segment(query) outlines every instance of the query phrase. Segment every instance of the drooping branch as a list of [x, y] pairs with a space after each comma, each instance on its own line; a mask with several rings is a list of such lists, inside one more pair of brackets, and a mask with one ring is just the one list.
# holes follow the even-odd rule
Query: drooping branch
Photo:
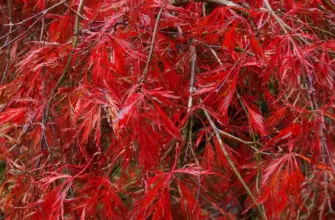
[[[66, 2], [66, 0], [64, 0], [54, 5], [49, 8], [44, 10], [37, 14], [17, 24], [22, 24], [23, 24], [28, 21], [35, 17], [39, 16], [26, 30], [10, 41], [4, 44], [0, 49], [0, 51], [10, 45], [14, 42], [20, 39], [29, 32], [30, 32], [37, 23], [46, 16], [49, 11]], [[6, 36], [10, 35], [14, 32], [23, 27], [22, 25], [21, 26], [11, 31], [5, 35], [0, 38], [1, 39]], [[11, 23], [10, 26], [17, 25]]]
[[[234, 163], [231, 159], [227, 151], [224, 146], [223, 141], [220, 135], [221, 134], [222, 134], [231, 138], [247, 144], [251, 144], [225, 132], [220, 130], [215, 124], [210, 115], [206, 109], [203, 109], [204, 113], [214, 132], [219, 144], [222, 151], [225, 157], [233, 171], [236, 176], [245, 189], [247, 193], [251, 198], [258, 211], [262, 217], [264, 219], [268, 219], [267, 218], [261, 206], [257, 203], [256, 198], [242, 177], [242, 176], [238, 170]], [[222, 63], [214, 50], [210, 51], [214, 54], [215, 58], [219, 60], [220, 66]], [[232, 68], [230, 72], [232, 71], [242, 58], [241, 57], [235, 64]], [[246, 51], [249, 46], [248, 44], [242, 53], [242, 57]], [[219, 87], [220, 89], [223, 84], [222, 82]]]
[[[235, 3], [231, 1], [227, 0], [195, 0], [195, 2], [201, 2], [210, 3], [214, 3], [220, 5], [229, 6], [239, 8], [243, 8], [242, 6]], [[189, 0], [169, 0], [169, 4], [176, 5], [178, 5], [188, 3], [191, 1]]]
[[[11, 37], [12, 30], [13, 26], [11, 24], [13, 23], [12, 16], [12, 5], [10, 0], [8, 2], [8, 16], [10, 24], [9, 31], [9, 35], [8, 35], [4, 45], [5, 45], [10, 41]], [[2, 76], [1, 81], [0, 83], [2, 84], [5, 79], [9, 68], [10, 62], [10, 47], [8, 47], [7, 55], [6, 59], [6, 63], [5, 70]]]
[[[191, 69], [190, 80], [189, 93], [187, 109], [187, 113], [190, 113], [191, 110], [193, 105], [193, 95], [195, 88], [194, 89], [195, 79], [195, 73], [196, 59], [197, 59], [195, 47], [192, 45], [190, 49], [191, 59]], [[199, 162], [195, 155], [195, 154], [192, 147], [192, 136], [193, 130], [192, 132], [193, 126], [193, 116], [192, 114], [187, 122], [186, 127], [187, 128], [183, 131], [184, 133], [183, 138], [188, 147], [187, 146], [186, 150], [185, 161], [186, 159], [189, 148], [191, 152], [193, 156], [193, 157], [197, 164], [199, 164]], [[186, 140], [188, 136], [188, 141], [186, 141]]]
[[157, 16], [155, 24], [152, 38], [151, 43], [150, 49], [146, 65], [143, 71], [142, 75], [140, 79], [140, 83], [142, 83], [146, 80], [146, 76], [147, 76], [152, 59], [152, 58], [154, 51], [156, 40], [156, 38], [158, 30], [159, 24], [164, 7], [162, 6], [159, 11]]
[[246, 191], [247, 193], [251, 198], [258, 211], [262, 217], [263, 219], [267, 219], [267, 218], [264, 212], [259, 204], [257, 203], [256, 198], [242, 177], [242, 176], [238, 170], [234, 163], [231, 159], [227, 151], [224, 146], [219, 130], [216, 126], [214, 122], [209, 114], [205, 109], [204, 111], [205, 115], [213, 130], [218, 141], [220, 147], [228, 163], [232, 169], [234, 173]]
[[[70, 64], [71, 64], [74, 53], [78, 43], [79, 35], [78, 36], [80, 25], [79, 27], [80, 17], [77, 15], [76, 17], [74, 34], [73, 43], [73, 48], [69, 56], [63, 72], [53, 89], [52, 88], [51, 94], [47, 102], [44, 113], [42, 121], [43, 127], [43, 135], [45, 135], [44, 132], [48, 118], [49, 113], [52, 101], [55, 95], [58, 88], [64, 79], [68, 72], [70, 68]], [[84, 4], [84, 0], [80, 0], [79, 7], [78, 5], [77, 13], [80, 14]]]
[[273, 10], [269, 2], [267, 1], [269, 0], [263, 0], [264, 3], [266, 8], [268, 11], [275, 19], [278, 23], [285, 33], [285, 34], [289, 34], [287, 33], [292, 30], [291, 29]]

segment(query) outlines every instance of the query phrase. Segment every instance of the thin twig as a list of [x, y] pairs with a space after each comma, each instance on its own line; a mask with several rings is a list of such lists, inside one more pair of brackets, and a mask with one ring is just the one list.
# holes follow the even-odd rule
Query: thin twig
[[[38, 15], [42, 15], [36, 19], [24, 32], [20, 34], [16, 37], [10, 41], [8, 42], [0, 48], [0, 51], [22, 37], [27, 33], [43, 18], [47, 15], [47, 12], [56, 7], [67, 1], [65, 0], [62, 1], [54, 5], [49, 8], [44, 10], [36, 15], [32, 16], [35, 17]], [[7, 35], [11, 34], [13, 31], [12, 32], [5, 34]], [[30, 17], [29, 19], [25, 20], [25, 22], [31, 19]], [[15, 32], [18, 29], [20, 29], [22, 26], [20, 28], [15, 29]]]
[[[250, 146], [252, 149], [256, 151], [256, 155], [257, 169], [258, 170], [257, 175], [256, 182], [256, 186], [257, 194], [259, 191], [259, 181], [261, 177], [260, 160], [259, 151], [256, 147], [252, 146], [255, 145], [256, 141], [254, 133], [253, 136], [253, 142], [246, 141], [232, 135], [228, 133], [221, 130], [217, 130], [223, 135], [229, 137], [235, 140]], [[222, 62], [215, 51], [212, 48], [208, 47], [212, 50], [211, 51], [219, 64], [222, 66], [223, 64]], [[245, 52], [248, 47], [247, 45], [243, 53]], [[243, 105], [244, 111], [246, 111], [245, 105], [244, 107]], [[237, 96], [240, 98], [239, 94], [237, 92]], [[263, 208], [262, 206], [261, 208]], [[247, 115], [247, 112], [246, 113]]]
[[203, 2], [214, 3], [230, 7], [243, 8], [242, 6], [235, 3], [231, 1], [225, 0], [199, 0]]
[[[10, 47], [8, 47], [7, 55], [6, 59], [6, 63], [5, 70], [2, 76], [1, 81], [0, 83], [2, 84], [5, 79], [9, 68], [10, 62]], [[9, 0], [8, 3], [8, 11], [9, 21], [11, 25], [13, 21], [12, 20], [12, 9], [11, 0]], [[5, 42], [5, 46], [6, 44], [6, 43], [10, 41], [11, 37], [11, 35], [10, 33], [7, 37], [6, 41]], [[12, 31], [13, 26], [10, 26], [9, 29], [9, 33], [13, 32]]]
[[[193, 97], [195, 78], [195, 72], [196, 58], [196, 54], [195, 47], [192, 45], [190, 49], [191, 57], [191, 75], [190, 80], [189, 95], [187, 108], [187, 112], [188, 114], [191, 110], [193, 105]], [[183, 136], [184, 140], [188, 139], [187, 138], [187, 135], [189, 140], [188, 143], [185, 140], [185, 142], [188, 146], [186, 149], [185, 160], [186, 160], [188, 152], [189, 147], [190, 148], [196, 162], [198, 163], [198, 161], [195, 156], [195, 154], [192, 147], [192, 137], [193, 119], [193, 115], [191, 115], [190, 118], [187, 123], [186, 128], [184, 131], [184, 135]]]
[[[235, 136], [221, 130], [219, 130], [221, 134], [225, 136], [240, 142], [247, 145], [253, 145], [258, 142], [256, 142], [246, 141], [239, 138]], [[223, 64], [219, 57], [218, 56], [215, 50], [213, 49], [207, 44], [200, 41], [197, 41], [203, 44], [208, 47], [214, 56], [216, 60], [220, 65], [221, 66], [223, 66]]]
[[237, 141], [244, 144], [248, 145], [252, 145], [256, 143], [251, 141], [246, 141], [239, 138], [233, 135], [221, 130], [219, 130], [220, 134], [222, 134], [222, 135]]
[[193, 102], [193, 95], [192, 95], [194, 91], [195, 75], [195, 70], [196, 58], [196, 54], [194, 46], [191, 46], [190, 52], [192, 57], [191, 60], [191, 75], [190, 82], [189, 93], [190, 93], [188, 101], [187, 113], [189, 113], [191, 110]]
[[[328, 158], [330, 164], [332, 168], [334, 173], [335, 173], [335, 165], [333, 161], [326, 142], [326, 138], [324, 133], [324, 129], [321, 123], [320, 122], [319, 129], [320, 137], [322, 141], [321, 142], [322, 148], [326, 151]], [[308, 78], [309, 86], [309, 91], [313, 91], [311, 96], [309, 92], [308, 95], [309, 99], [313, 102], [311, 105], [312, 106], [312, 110], [315, 111], [315, 109], [319, 109], [318, 103], [317, 103], [315, 95], [315, 90], [313, 86], [313, 81], [311, 76], [309, 75], [306, 77]], [[324, 120], [322, 114], [318, 113], [316, 114], [321, 118], [320, 121], [322, 121]], [[324, 156], [326, 155], [322, 154], [324, 158]], [[323, 162], [325, 163], [325, 158]]]
[[[326, 160], [325, 151], [326, 151], [328, 157], [329, 163], [330, 163], [334, 173], [335, 173], [335, 167], [326, 142], [324, 133], [324, 129], [321, 123], [320, 122], [319, 129], [319, 135], [321, 138], [321, 150], [322, 160], [324, 164], [326, 164]], [[310, 105], [312, 110], [319, 109], [319, 107], [316, 101], [315, 93], [314, 90], [312, 77], [308, 74], [307, 77], [308, 83], [306, 80], [305, 85], [309, 90], [310, 91], [314, 91], [310, 94], [308, 91], [308, 98], [310, 102]], [[333, 212], [332, 206], [331, 205], [329, 201], [329, 193], [328, 184], [329, 182], [328, 177], [326, 172], [324, 173], [325, 191], [326, 197], [324, 198], [324, 202], [321, 207], [323, 208], [319, 208], [323, 210], [323, 209], [325, 205], [327, 199], [328, 199], [329, 211]], [[318, 113], [317, 114], [320, 118], [324, 116]], [[321, 216], [321, 211], [320, 213], [320, 218]]]
[[205, 1], [202, 5], [202, 8], [203, 16], [206, 17], [206, 8], [207, 4]]
[[24, 32], [20, 34], [16, 37], [15, 38], [8, 42], [0, 48], [0, 51], [6, 47], [10, 45], [22, 37], [26, 34], [41, 20], [46, 14], [46, 13], [42, 15], [37, 19], [35, 19], [37, 20], [33, 22], [33, 24], [28, 27]]
[[[231, 1], [227, 0], [195, 0], [195, 2], [202, 2], [209, 3], [213, 3], [225, 6], [238, 8], [240, 9], [244, 8], [242, 6], [235, 3]], [[191, 1], [189, 0], [169, 0], [169, 4], [176, 5], [188, 3]]]
[[250, 40], [242, 52], [241, 56], [239, 58], [234, 64], [227, 75], [217, 88], [216, 91], [218, 92], [223, 86], [226, 80], [237, 66], [241, 61], [250, 45]]
[[21, 21], [21, 22], [9, 24], [2, 24], [5, 26], [14, 26], [23, 24], [32, 19], [38, 16], [48, 12], [49, 11], [62, 4], [66, 2], [68, 0], [65, 0], [61, 1], [42, 11], [28, 18]]
[[74, 35], [73, 46], [74, 48], [78, 46], [77, 45], [79, 37], [78, 37], [80, 26], [79, 27], [80, 23], [80, 17], [77, 15], [80, 14], [84, 4], [84, 0], [80, 0], [80, 2], [77, 10], [77, 14], [75, 22], [75, 29], [74, 33], [75, 37]]
[[288, 31], [291, 31], [291, 28], [276, 14], [273, 10], [271, 6], [268, 1], [269, 0], [263, 0], [264, 3], [266, 8], [268, 11], [275, 19], [281, 27], [285, 33], [286, 34], [288, 34]]
[[331, 37], [335, 38], [335, 34], [331, 32], [321, 28], [313, 25], [313, 23], [310, 23], [304, 22], [300, 19], [292, 16], [292, 17], [287, 15], [286, 13], [285, 15], [287, 18], [291, 20], [299, 23], [303, 25], [307, 28], [315, 29], [324, 33], [331, 36]]
[[[76, 16], [75, 26], [73, 44], [73, 48], [70, 54], [68, 59], [64, 70], [61, 76], [57, 82], [55, 86], [52, 90], [50, 97], [47, 102], [45, 109], [44, 114], [42, 121], [43, 127], [42, 133], [44, 134], [46, 126], [48, 116], [50, 109], [51, 104], [57, 90], [59, 86], [67, 74], [67, 73], [69, 70], [72, 59], [76, 48], [78, 43], [78, 41], [79, 35], [78, 37], [79, 29], [79, 23], [80, 19], [79, 16]], [[84, 4], [84, 0], [80, 0], [80, 1], [77, 12], [80, 14]]]
[[90, 20], [88, 18], [80, 14], [66, 3], [63, 3], [65, 6], [69, 8], [69, 10], [70, 10], [82, 19], [88, 21], [86, 20]]
[[156, 20], [153, 33], [153, 37], [152, 38], [150, 50], [146, 65], [144, 69], [143, 73], [140, 79], [140, 83], [143, 83], [145, 81], [152, 58], [154, 50], [156, 38], [158, 30], [159, 23], [161, 18], [161, 16], [162, 12], [164, 8], [163, 5], [160, 9], [158, 14]]
[[245, 181], [243, 179], [240, 173], [237, 169], [234, 163], [231, 159], [227, 151], [224, 146], [219, 130], [216, 126], [208, 112], [205, 109], [204, 111], [205, 115], [213, 130], [218, 141], [220, 147], [228, 163], [232, 169], [234, 173], [238, 179], [245, 189], [247, 193], [251, 198], [258, 211], [262, 217], [263, 219], [267, 219], [265, 214], [261, 207], [257, 202], [255, 197], [252, 192], [249, 188]]
[[[243, 179], [240, 173], [237, 169], [234, 163], [231, 159], [228, 153], [223, 144], [222, 137], [221, 139], [220, 133], [224, 134], [232, 138], [239, 139], [225, 132], [221, 131], [216, 126], [211, 117], [207, 111], [208, 110], [203, 109], [205, 115], [212, 128], [219, 143], [221, 149], [224, 154], [224, 155], [230, 166], [240, 182], [243, 186], [257, 208], [263, 219], [267, 219], [265, 214], [262, 208], [257, 202], [255, 197]], [[241, 55], [243, 56], [248, 47], [250, 43], [249, 43], [244, 50], [243, 54]], [[232, 68], [233, 70], [238, 60]], [[242, 142], [243, 140], [238, 139]]]
[[[256, 155], [255, 155], [257, 167], [256, 187], [257, 193], [259, 192], [259, 188], [261, 177], [261, 168], [260, 164], [261, 162], [261, 158], [259, 154], [258, 148], [254, 146], [252, 147], [256, 149], [257, 149]], [[248, 112], [246, 107], [243, 102], [241, 97], [240, 96], [238, 92], [236, 92], [237, 96], [245, 114], [248, 116]], [[258, 142], [256, 142], [256, 137], [254, 132], [251, 128], [251, 133], [253, 140], [254, 144]]]

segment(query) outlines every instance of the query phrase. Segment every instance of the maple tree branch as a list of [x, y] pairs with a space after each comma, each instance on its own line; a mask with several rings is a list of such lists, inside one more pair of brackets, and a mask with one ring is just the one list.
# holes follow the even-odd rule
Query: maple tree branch
[[[50, 97], [47, 102], [44, 113], [42, 121], [43, 127], [43, 133], [45, 132], [44, 130], [46, 126], [47, 120], [51, 105], [53, 99], [59, 86], [67, 74], [68, 70], [69, 70], [72, 59], [76, 48], [78, 43], [78, 41], [79, 35], [78, 37], [79, 29], [79, 23], [80, 19], [79, 16], [76, 16], [75, 26], [73, 42], [73, 48], [68, 58], [66, 65], [62, 74], [56, 84], [54, 88], [52, 89]], [[83, 7], [84, 1], [85, 0], [80, 0], [80, 1], [77, 12], [80, 14]]]
[[[322, 152], [322, 159], [324, 164], [326, 164], [326, 160], [324, 151], [326, 151], [327, 156], [333, 172], [335, 173], [335, 166], [326, 141], [324, 133], [324, 129], [321, 123], [320, 122], [319, 129], [319, 135], [321, 139], [321, 143], [322, 149], [321, 154]], [[308, 94], [308, 98], [312, 101], [313, 101], [311, 104], [312, 110], [318, 109], [319, 107], [316, 101], [316, 98], [314, 93], [315, 89], [313, 87], [313, 81], [310, 75], [308, 75], [309, 86], [309, 90], [312, 91], [312, 96], [309, 92]], [[329, 182], [327, 174], [328, 173], [324, 173], [325, 191], [326, 197], [324, 198], [324, 202], [323, 206], [325, 206], [326, 200], [328, 203], [329, 211], [330, 213], [334, 213], [334, 211], [331, 205], [329, 193], [329, 185], [328, 187]], [[324, 118], [323, 114], [318, 113], [317, 114], [320, 118]], [[308, 89], [308, 84], [307, 87]]]
[[[261, 168], [260, 164], [261, 162], [261, 158], [259, 154], [258, 148], [254, 146], [252, 147], [256, 149], [257, 149], [256, 156], [255, 154], [257, 166], [256, 189], [258, 193], [259, 191], [259, 183], [261, 179]], [[246, 107], [242, 101], [242, 100], [238, 92], [236, 92], [238, 99], [247, 117], [248, 117], [248, 112]], [[253, 142], [254, 142], [253, 144], [257, 143], [255, 134], [253, 130], [251, 129], [250, 129], [251, 131], [250, 132], [252, 136]]]
[[285, 33], [286, 34], [288, 34], [288, 30], [291, 31], [291, 28], [276, 14], [273, 10], [269, 2], [267, 1], [269, 0], [263, 0], [264, 3], [266, 8], [268, 11], [275, 19], [281, 27]]
[[234, 64], [231, 68], [228, 74], [227, 75], [217, 88], [216, 91], [218, 92], [223, 86], [226, 81], [226, 80], [237, 66], [242, 60], [242, 59], [247, 51], [250, 45], [251, 41], [249, 41], [245, 48], [244, 48], [240, 57], [239, 58]]
[[[225, 136], [230, 137], [230, 138], [240, 142], [247, 145], [253, 145], [258, 142], [248, 141], [246, 141], [239, 138], [233, 135], [228, 133], [221, 130], [219, 130], [220, 133]], [[207, 44], [203, 42], [199, 41], [201, 43], [209, 48], [211, 52], [214, 56], [216, 60], [220, 65], [221, 66], [223, 66], [223, 63], [222, 62], [213, 48], [212, 48]], [[254, 150], [256, 149], [252, 147]]]
[[[259, 181], [261, 177], [260, 158], [259, 154], [259, 150], [255, 147], [253, 145], [257, 144], [254, 133], [252, 133], [253, 141], [254, 142], [251, 142], [245, 141], [239, 138], [232, 135], [221, 130], [219, 130], [220, 133], [235, 140], [250, 146], [252, 149], [256, 151], [257, 172], [256, 185], [257, 192], [259, 192]], [[205, 44], [205, 45], [209, 47], [212, 53], [216, 59], [218, 63], [222, 66], [223, 64], [214, 49]], [[245, 112], [247, 113], [246, 109], [242, 102], [241, 103]], [[236, 92], [239, 99], [241, 102], [239, 94]], [[248, 47], [248, 45], [245, 49], [244, 53]], [[237, 63], [236, 61], [235, 65]]]
[[90, 20], [88, 18], [84, 16], [79, 13], [66, 3], [65, 2], [63, 3], [66, 7], [70, 8], [68, 9], [70, 10], [82, 19], [88, 21], [86, 20]]
[[[6, 63], [5, 70], [2, 76], [1, 81], [0, 83], [2, 84], [5, 79], [9, 68], [10, 60], [10, 47], [8, 47], [7, 55], [6, 59]], [[10, 24], [12, 24], [12, 9], [11, 0], [9, 0], [8, 3], [8, 15]], [[6, 39], [5, 44], [9, 41], [10, 41], [11, 37], [12, 27], [14, 26], [10, 26], [9, 29], [9, 34]]]
[[191, 49], [191, 55], [192, 53], [191, 62], [191, 73], [190, 82], [189, 93], [190, 93], [188, 101], [187, 113], [189, 113], [191, 110], [193, 103], [193, 95], [192, 95], [194, 91], [195, 75], [195, 70], [196, 58], [196, 54], [194, 46], [192, 46]]
[[[191, 57], [191, 71], [189, 93], [187, 109], [187, 113], [189, 113], [191, 111], [193, 104], [193, 93], [195, 89], [194, 87], [195, 79], [195, 68], [197, 56], [196, 55], [195, 47], [192, 45], [190, 49]], [[189, 147], [190, 149], [192, 154], [197, 164], [199, 164], [199, 162], [196, 157], [192, 147], [192, 137], [193, 119], [193, 115], [191, 115], [190, 118], [190, 120], [188, 120], [186, 130], [185, 128], [183, 138], [185, 141], [188, 135], [189, 142], [188, 140], [188, 147], [186, 150], [185, 160], [186, 160]]]
[[154, 28], [153, 33], [149, 54], [146, 65], [143, 71], [142, 75], [140, 79], [140, 83], [143, 83], [145, 81], [152, 58], [154, 50], [156, 38], [158, 30], [159, 23], [161, 18], [162, 12], [164, 8], [165, 7], [161, 7], [157, 16]]
[[[195, 2], [202, 2], [209, 3], [213, 3], [226, 6], [234, 7], [239, 8], [243, 8], [243, 7], [231, 1], [227, 0], [195, 0]], [[169, 4], [175, 5], [188, 3], [191, 1], [189, 0], [169, 0]]]
[[246, 141], [235, 136], [224, 131], [219, 129], [219, 133], [222, 134], [222, 135], [237, 141], [244, 144], [248, 145], [252, 145], [256, 143], [251, 141]]
[[14, 42], [22, 37], [26, 34], [46, 15], [46, 13], [45, 13], [42, 15], [32, 23], [33, 24], [29, 26], [24, 32], [20, 34], [16, 37], [10, 41], [8, 42], [0, 48], [0, 51], [6, 47], [10, 45]]
[[[26, 34], [42, 19], [47, 15], [47, 12], [60, 5], [66, 2], [66, 0], [64, 0], [54, 5], [49, 8], [44, 10], [37, 14], [23, 21], [24, 24], [27, 21], [32, 19], [33, 18], [39, 16], [37, 15], [42, 15], [36, 19], [24, 32], [20, 34], [9, 42], [8, 42], [0, 48], [0, 51], [22, 37]], [[5, 36], [10, 34], [19, 29], [23, 26], [21, 25], [20, 27], [15, 29], [15, 30], [8, 33]], [[3, 35], [0, 39], [4, 37]], [[13, 23], [11, 26], [14, 25]]]
[[[241, 142], [247, 143], [246, 141], [244, 141], [219, 129], [220, 128], [217, 128], [211, 117], [207, 111], [208, 110], [203, 109], [204, 112], [206, 117], [212, 128], [219, 143], [220, 147], [223, 152], [225, 157], [233, 171], [243, 186], [257, 208], [263, 219], [267, 219], [265, 214], [262, 208], [257, 202], [255, 197], [244, 180], [243, 179], [240, 173], [237, 169], [234, 163], [231, 159], [223, 144], [222, 137], [221, 139], [220, 133], [232, 138]], [[210, 51], [215, 54], [216, 59], [218, 59], [221, 66], [222, 63], [214, 50]], [[248, 47], [250, 43], [249, 43], [244, 50], [242, 54], [242, 56], [243, 56]], [[238, 60], [232, 68], [233, 70], [234, 68], [236, 64], [237, 66]]]
[[262, 144], [256, 141], [255, 142], [253, 141], [246, 141], [240, 138], [219, 129], [220, 134], [227, 137], [237, 141], [244, 144], [249, 145], [249, 147], [253, 149], [256, 153], [268, 155], [275, 156], [271, 153], [261, 151], [252, 145], [258, 144], [260, 145]]
[[[20, 26], [11, 31], [7, 33], [0, 37], [0, 40], [10, 35], [16, 31], [22, 28], [24, 26]], [[11, 26], [13, 25], [9, 25], [7, 26]], [[6, 26], [5, 24], [4, 26]]]
[[[208, 110], [203, 109], [205, 115], [212, 128], [219, 143], [221, 149], [224, 154], [225, 157], [236, 176], [245, 189], [247, 193], [251, 198], [254, 204], [257, 208], [263, 219], [267, 219], [265, 214], [261, 207], [257, 202], [255, 197], [244, 180], [243, 179], [240, 173], [237, 169], [234, 163], [231, 159], [223, 144], [222, 137], [221, 139], [220, 133], [224, 134], [230, 137], [232, 137], [236, 139], [235, 136], [233, 136], [225, 132], [221, 131], [216, 126], [211, 117], [207, 111]], [[189, 90], [193, 92], [193, 88], [192, 83]], [[218, 60], [219, 59], [217, 55], [215, 56]], [[245, 52], [248, 46], [247, 45], [244, 52]], [[215, 52], [213, 49], [212, 53]], [[192, 73], [194, 74], [194, 70]], [[236, 138], [239, 140], [241, 139]], [[191, 78], [192, 80], [192, 75]]]
[[208, 112], [204, 109], [204, 111], [205, 115], [213, 130], [218, 141], [220, 147], [228, 163], [232, 169], [234, 173], [238, 179], [245, 189], [247, 193], [251, 198], [258, 211], [261, 215], [263, 219], [267, 219], [265, 214], [260, 205], [257, 203], [256, 198], [246, 183], [243, 179], [240, 173], [237, 169], [234, 163], [231, 159], [227, 151], [224, 146], [219, 130], [216, 126]]
[[78, 37], [80, 26], [79, 28], [80, 22], [80, 18], [79, 14], [81, 13], [84, 3], [84, 0], [80, 0], [80, 1], [77, 11], [75, 23], [75, 29], [74, 34], [73, 47], [76, 48], [77, 46], [78, 41], [79, 37], [79, 35]]
[[201, 2], [214, 3], [221, 5], [233, 7], [239, 8], [243, 8], [242, 6], [235, 3], [231, 1], [225, 0], [197, 0]]
[[62, 4], [63, 4], [68, 0], [65, 0], [61, 1], [57, 3], [42, 11], [28, 18], [23, 20], [20, 22], [9, 24], [2, 24], [5, 26], [12, 26], [19, 25], [23, 24], [32, 19], [38, 16], [39, 15], [46, 13], [51, 10], [57, 7]]

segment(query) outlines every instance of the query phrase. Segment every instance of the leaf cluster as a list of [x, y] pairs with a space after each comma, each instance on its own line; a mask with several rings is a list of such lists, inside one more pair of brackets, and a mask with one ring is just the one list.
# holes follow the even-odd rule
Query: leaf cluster
[[144, 0], [1, 0], [0, 7], [0, 218], [15, 219], [333, 219], [335, 206], [335, 95], [335, 1], [329, 0]]

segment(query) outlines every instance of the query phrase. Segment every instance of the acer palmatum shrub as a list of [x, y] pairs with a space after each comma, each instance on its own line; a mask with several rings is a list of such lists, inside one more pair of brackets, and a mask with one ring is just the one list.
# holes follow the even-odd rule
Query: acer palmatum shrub
[[241, 0], [237, 1], [215, 0], [192, 1], [176, 0], [127, 0], [2, 0], [0, 6], [0, 70], [1, 74], [0, 101], [0, 199], [1, 219], [12, 219], [329, 219], [334, 218], [335, 200], [335, 126], [334, 97], [335, 59], [335, 2], [331, 0]]

